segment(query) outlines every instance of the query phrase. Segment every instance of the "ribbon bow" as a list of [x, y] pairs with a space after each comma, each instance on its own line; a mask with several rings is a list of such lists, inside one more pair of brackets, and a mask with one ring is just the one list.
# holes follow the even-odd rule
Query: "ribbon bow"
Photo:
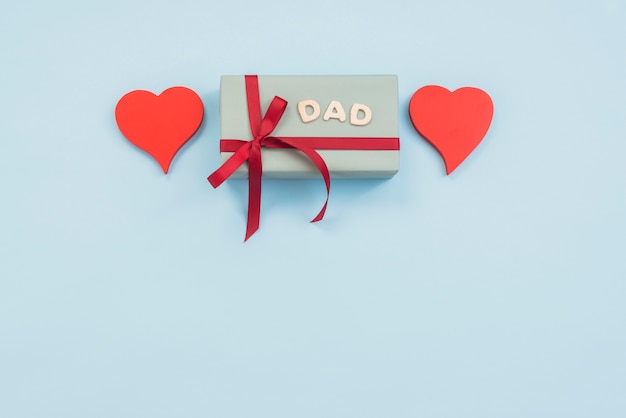
[[294, 148], [304, 153], [315, 165], [320, 172], [325, 182], [327, 194], [325, 203], [319, 213], [311, 222], [316, 222], [323, 219], [327, 207], [330, 190], [330, 176], [328, 168], [322, 157], [311, 147], [285, 137], [281, 138], [270, 136], [282, 117], [287, 106], [287, 101], [277, 96], [273, 98], [264, 116], [261, 118], [261, 108], [258, 83], [258, 77], [254, 75], [247, 75], [245, 79], [246, 92], [249, 120], [253, 139], [249, 141], [237, 140], [241, 145], [225, 163], [207, 178], [214, 188], [218, 187], [238, 169], [244, 162], [248, 161], [249, 180], [247, 224], [245, 242], [258, 230], [260, 221], [261, 188], [262, 168], [261, 147], [276, 148]]

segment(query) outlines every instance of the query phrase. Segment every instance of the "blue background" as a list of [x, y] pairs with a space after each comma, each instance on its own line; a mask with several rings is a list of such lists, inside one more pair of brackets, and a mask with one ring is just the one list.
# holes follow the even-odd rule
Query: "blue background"
[[[622, 417], [626, 416], [626, 268], [624, 262], [626, 223], [626, 6], [620, 1], [314, 1], [62, 1], [15, 1], [4, 5], [0, 20], [1, 187], [0, 226], [0, 416], [13, 418], [56, 417]], [[398, 74], [400, 95], [401, 171], [392, 180], [335, 180], [325, 221], [310, 225], [325, 196], [321, 180], [264, 182], [261, 230], [245, 245], [246, 182], [233, 180], [214, 191], [205, 179], [218, 165], [218, 87], [221, 74]], [[121, 95], [138, 88], [158, 92], [175, 85], [189, 86], [202, 96], [207, 114], [201, 130], [178, 154], [167, 177], [153, 160], [126, 141], [115, 126], [113, 110]], [[469, 85], [487, 90], [495, 104], [495, 118], [483, 144], [449, 177], [437, 152], [414, 131], [405, 112], [413, 91], [430, 83], [453, 89]]]

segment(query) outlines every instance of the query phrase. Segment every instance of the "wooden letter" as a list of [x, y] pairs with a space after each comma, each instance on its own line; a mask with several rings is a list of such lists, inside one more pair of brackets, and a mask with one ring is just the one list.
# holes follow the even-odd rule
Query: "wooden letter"
[[[371, 110], [368, 106], [361, 104], [356, 103], [351, 107], [350, 114], [350, 124], [357, 126], [362, 126], [366, 125], [370, 122], [372, 118], [372, 114]], [[358, 119], [359, 111], [362, 111], [364, 115], [362, 119]]]
[[[297, 107], [302, 121], [306, 123], [313, 121], [319, 117], [321, 111], [318, 102], [308, 99], [310, 100], [303, 100], [299, 102]], [[307, 107], [309, 107], [313, 110], [311, 114], [307, 114]]]
[[323, 117], [323, 120], [327, 121], [332, 118], [333, 119], [337, 119], [343, 122], [346, 120], [346, 115], [344, 110], [340, 102], [332, 100], [330, 103]]

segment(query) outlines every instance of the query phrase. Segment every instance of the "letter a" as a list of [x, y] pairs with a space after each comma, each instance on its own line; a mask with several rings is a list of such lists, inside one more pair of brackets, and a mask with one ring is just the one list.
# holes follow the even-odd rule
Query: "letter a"
[[323, 116], [323, 120], [327, 121], [332, 118], [333, 119], [337, 119], [343, 122], [346, 120], [346, 115], [344, 110], [340, 102], [332, 100], [329, 105]]

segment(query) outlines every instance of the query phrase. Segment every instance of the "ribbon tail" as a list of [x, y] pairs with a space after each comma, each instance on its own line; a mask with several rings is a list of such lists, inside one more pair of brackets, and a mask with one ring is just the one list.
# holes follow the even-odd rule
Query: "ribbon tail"
[[244, 242], [248, 240], [259, 228], [260, 220], [261, 193], [262, 173], [262, 164], [260, 144], [258, 141], [252, 141], [250, 147], [248, 163], [249, 178], [248, 180], [249, 184], [248, 203], [248, 212], [246, 234]]
[[322, 220], [325, 214], [327, 208], [330, 192], [330, 176], [328, 168], [324, 160], [315, 149], [307, 146], [290, 141], [289, 139], [272, 137], [272, 139], [286, 144], [304, 153], [313, 163], [317, 168], [322, 176], [325, 184], [327, 193], [325, 202], [322, 208], [311, 222], [317, 222]]

